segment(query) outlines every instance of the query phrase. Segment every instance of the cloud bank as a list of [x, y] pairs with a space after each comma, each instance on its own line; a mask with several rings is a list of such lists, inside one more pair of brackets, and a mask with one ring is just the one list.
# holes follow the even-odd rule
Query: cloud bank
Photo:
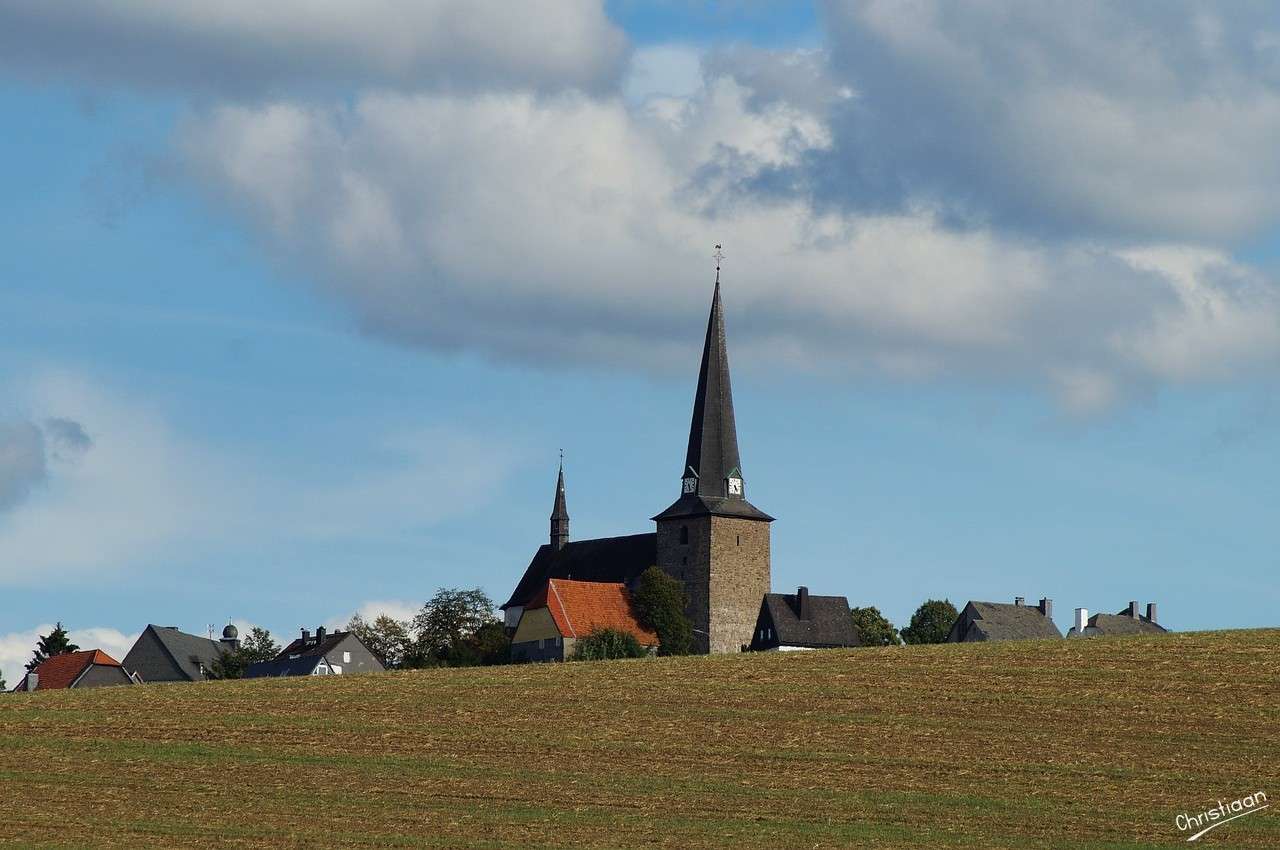
[[[247, 227], [268, 255], [311, 280], [319, 293], [346, 306], [361, 330], [404, 344], [537, 363], [574, 363], [644, 369], [688, 364], [706, 310], [711, 245], [727, 246], [726, 297], [738, 363], [809, 372], [1008, 381], [1050, 389], [1069, 412], [1095, 414], [1136, 391], [1178, 383], [1240, 380], [1275, 368], [1280, 349], [1280, 310], [1275, 279], [1236, 256], [1242, 242], [1275, 233], [1280, 220], [1280, 166], [1271, 151], [1280, 129], [1280, 32], [1266, 4], [1079, 4], [849, 2], [824, 5], [822, 47], [791, 50], [650, 45], [633, 52], [597, 3], [553, 3], [540, 13], [488, 3], [326, 5], [305, 17], [295, 4], [225, 4], [207, 12], [138, 0], [121, 5], [84, 2], [53, 7], [0, 3], [0, 18], [28, 44], [9, 60], [29, 72], [46, 61], [119, 83], [159, 71], [171, 86], [197, 94], [174, 136], [173, 156], [191, 187]], [[76, 52], [88, 32], [111, 46]]]

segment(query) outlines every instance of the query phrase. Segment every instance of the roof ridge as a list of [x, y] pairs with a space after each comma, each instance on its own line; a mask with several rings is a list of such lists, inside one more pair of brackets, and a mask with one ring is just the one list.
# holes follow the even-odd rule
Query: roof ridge
[[549, 579], [548, 584], [555, 596], [562, 613], [569, 628], [572, 633], [569, 637], [578, 638], [577, 633], [565, 607], [557, 586], [556, 585], [557, 579]]

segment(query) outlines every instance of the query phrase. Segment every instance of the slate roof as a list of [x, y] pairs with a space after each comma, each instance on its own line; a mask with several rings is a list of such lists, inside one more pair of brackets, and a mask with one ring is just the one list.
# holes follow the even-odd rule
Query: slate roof
[[243, 678], [277, 677], [286, 676], [309, 676], [324, 659], [314, 654], [307, 654], [296, 658], [278, 657], [272, 660], [253, 663], [246, 668]]
[[820, 648], [859, 646], [857, 631], [853, 624], [849, 605], [846, 597], [809, 595], [810, 617], [804, 621], [799, 618], [799, 603], [797, 594], [767, 593], [762, 601], [762, 614], [767, 612], [776, 633], [776, 640], [779, 645]]
[[[1095, 630], [1092, 634], [1109, 635], [1157, 634], [1167, 632], [1165, 628], [1141, 615], [1136, 618], [1132, 617], [1127, 610], [1116, 614], [1096, 614], [1089, 618], [1088, 627]], [[1086, 629], [1086, 634], [1091, 633]]]
[[[65, 689], [70, 687], [89, 666], [96, 665], [120, 667], [120, 662], [100, 650], [95, 649], [62, 654], [47, 659], [30, 672], [36, 672], [38, 678], [36, 690]], [[14, 691], [25, 691], [27, 686], [25, 674]]]
[[558, 550], [548, 544], [543, 544], [536, 553], [509, 599], [501, 608], [524, 604], [546, 585], [547, 580], [552, 578], [594, 582], [628, 582], [639, 576], [645, 569], [656, 564], [656, 534], [648, 533], [627, 536], [593, 539], [570, 542]]
[[301, 637], [296, 639], [287, 646], [276, 656], [277, 660], [296, 655], [303, 657], [325, 656], [352, 634], [347, 631], [338, 630], [331, 633], [327, 633], [322, 641], [317, 641], [317, 637], [313, 634], [305, 644]]
[[549, 579], [547, 585], [526, 605], [526, 610], [547, 607], [562, 637], [581, 638], [600, 628], [609, 628], [632, 633], [643, 646], [655, 646], [659, 642], [656, 633], [641, 626], [636, 619], [632, 607], [631, 596], [625, 585], [618, 583], [590, 582], [561, 579]]
[[[218, 642], [205, 637], [184, 633], [173, 627], [158, 626], [150, 624], [146, 627], [156, 638], [183, 674], [193, 681], [203, 680], [200, 670], [200, 664], [208, 671], [212, 671], [214, 662], [221, 658], [221, 648]], [[129, 671], [138, 673], [144, 681], [149, 681], [148, 670], [141, 669]]]
[[569, 520], [566, 501], [565, 484], [564, 477], [563, 464], [562, 462], [559, 471], [552, 513], [550, 517], [551, 520]]
[[682, 494], [677, 501], [652, 519], [666, 519], [683, 516], [716, 515], [734, 516], [770, 521], [774, 519], [746, 501], [745, 495], [728, 495], [726, 480], [731, 474], [742, 477], [736, 430], [720, 284], [717, 277], [707, 328], [694, 404], [685, 465], [681, 472], [682, 479], [692, 474], [697, 478], [695, 494]]
[[961, 622], [967, 615], [971, 620], [963, 634], [950, 634], [948, 640], [1010, 640], [1062, 638], [1062, 634], [1048, 617], [1041, 613], [1037, 606], [977, 601], [970, 601], [957, 619]]

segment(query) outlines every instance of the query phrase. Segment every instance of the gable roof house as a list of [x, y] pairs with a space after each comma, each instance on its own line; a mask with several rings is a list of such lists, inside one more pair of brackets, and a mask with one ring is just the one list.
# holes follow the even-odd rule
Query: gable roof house
[[1062, 635], [1052, 620], [1053, 604], [1051, 599], [1042, 598], [1037, 606], [1026, 606], [1024, 597], [1016, 597], [1013, 604], [976, 601], [969, 601], [958, 616], [947, 637], [946, 642], [963, 642], [1043, 639], [1062, 639]]
[[14, 689], [15, 693], [40, 690], [100, 687], [137, 684], [136, 679], [127, 672], [118, 661], [100, 650], [95, 649], [62, 654], [47, 659], [27, 674]]
[[1088, 617], [1087, 609], [1081, 608], [1076, 609], [1076, 622], [1066, 635], [1071, 638], [1079, 637], [1119, 635], [1154, 634], [1167, 633], [1167, 629], [1157, 623], [1157, 603], [1148, 603], [1145, 616], [1140, 614], [1137, 601], [1130, 601], [1128, 607], [1117, 614], [1096, 614], [1092, 617]]
[[353, 632], [337, 630], [330, 633], [323, 627], [318, 627], [313, 635], [309, 630], [303, 629], [300, 636], [282, 650], [274, 659], [250, 664], [244, 674], [245, 678], [309, 675], [337, 675], [368, 672], [383, 672], [386, 668], [382, 661], [362, 643]]
[[572, 656], [577, 641], [598, 629], [608, 628], [630, 633], [646, 648], [656, 647], [659, 639], [654, 632], [641, 626], [634, 615], [630, 593], [622, 583], [586, 581], [553, 578], [547, 580], [539, 591], [524, 606], [512, 640], [511, 652], [513, 661], [562, 661]]
[[751, 651], [781, 650], [786, 651], [859, 646], [860, 642], [852, 618], [847, 598], [842, 596], [816, 596], [810, 594], [807, 587], [800, 586], [795, 594], [768, 593], [764, 595], [750, 646]]
[[214, 677], [214, 665], [224, 651], [232, 651], [239, 646], [234, 627], [225, 628], [221, 641], [182, 632], [174, 626], [158, 626], [149, 624], [129, 651], [122, 662], [125, 669], [138, 675], [143, 683], [204, 681]]

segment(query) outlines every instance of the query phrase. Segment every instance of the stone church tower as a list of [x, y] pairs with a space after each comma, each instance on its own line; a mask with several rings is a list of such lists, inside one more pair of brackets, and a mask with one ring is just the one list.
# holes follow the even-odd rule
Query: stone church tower
[[770, 591], [770, 517], [747, 502], [738, 449], [718, 271], [702, 358], [679, 500], [655, 517], [657, 566], [685, 583], [696, 643], [701, 652], [738, 652], [744, 644], [750, 644], [764, 595]]

